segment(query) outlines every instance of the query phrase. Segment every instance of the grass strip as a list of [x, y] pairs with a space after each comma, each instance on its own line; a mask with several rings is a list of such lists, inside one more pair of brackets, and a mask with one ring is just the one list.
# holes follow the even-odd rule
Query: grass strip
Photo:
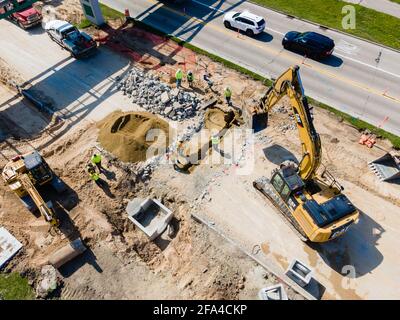
[[[250, 0], [254, 3], [277, 10], [290, 15], [304, 19], [344, 32], [400, 50], [400, 30], [399, 32], [400, 19], [390, 15], [376, 11], [372, 9], [338, 0], [309, 0], [305, 1], [291, 0]], [[344, 29], [342, 25], [342, 20], [348, 12], [342, 13], [342, 8], [347, 5], [351, 5], [355, 8], [356, 20], [356, 25], [355, 29]], [[400, 0], [395, 1], [400, 3]]]
[[29, 300], [34, 299], [34, 295], [32, 287], [28, 283], [28, 279], [21, 277], [19, 273], [14, 273], [7, 274], [0, 274], [0, 299], [9, 300]]
[[[99, 3], [101, 11], [105, 20], [106, 21], [120, 19], [125, 19], [125, 18], [124, 14], [103, 4]], [[80, 23], [75, 26], [80, 29], [84, 29], [89, 27], [93, 25], [89, 20], [85, 18]]]

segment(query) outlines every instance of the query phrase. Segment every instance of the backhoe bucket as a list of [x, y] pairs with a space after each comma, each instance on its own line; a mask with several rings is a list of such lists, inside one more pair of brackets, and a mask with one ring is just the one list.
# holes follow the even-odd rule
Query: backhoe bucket
[[252, 116], [251, 125], [251, 129], [255, 130], [254, 131], [254, 133], [256, 133], [265, 129], [266, 128], [267, 128], [268, 117], [268, 113], [259, 113]]
[[373, 161], [368, 164], [372, 171], [379, 177], [381, 181], [388, 181], [398, 179], [400, 179], [400, 156], [393, 156], [389, 153], [386, 153], [385, 155]]

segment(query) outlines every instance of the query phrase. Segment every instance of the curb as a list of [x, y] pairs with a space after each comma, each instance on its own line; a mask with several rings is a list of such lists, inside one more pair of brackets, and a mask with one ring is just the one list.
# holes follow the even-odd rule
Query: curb
[[306, 22], [313, 25], [325, 30], [329, 30], [357, 39], [361, 41], [364, 41], [369, 43], [395, 52], [400, 53], [400, 49], [393, 48], [383, 44], [367, 39], [342, 31], [338, 29], [333, 28], [314, 22], [307, 19], [302, 18], [288, 14], [283, 11], [273, 8], [262, 5], [251, 0], [246, 1], [254, 5], [270, 10], [287, 17], [287, 18], [296, 19], [300, 21]]

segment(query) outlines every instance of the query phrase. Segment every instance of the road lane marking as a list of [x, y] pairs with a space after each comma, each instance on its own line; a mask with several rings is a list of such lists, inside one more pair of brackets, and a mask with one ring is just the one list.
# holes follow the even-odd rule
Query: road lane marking
[[[381, 92], [378, 90], [371, 88], [366, 85], [357, 82], [342, 76], [330, 72], [314, 65], [304, 63], [295, 58], [284, 51], [274, 49], [267, 46], [263, 46], [257, 43], [257, 40], [251, 38], [247, 38], [243, 41], [249, 41], [253, 46], [257, 47], [262, 50], [267, 51], [275, 55], [280, 54], [289, 60], [297, 64], [300, 64], [312, 69], [318, 73], [326, 75], [333, 79], [337, 79], [343, 82], [351, 85], [358, 88], [374, 94], [380, 96], [400, 104], [400, 99], [389, 95], [385, 92]], [[161, 6], [157, 7], [157, 9], [161, 8], [167, 11], [172, 12], [182, 17], [189, 18], [189, 21], [192, 20], [218, 31], [219, 32], [227, 34], [232, 38], [237, 37], [231, 32], [233, 31], [228, 31], [225, 27], [223, 28], [216, 25], [210, 24], [203, 20], [189, 15], [184, 12], [179, 11], [167, 6]], [[160, 4], [157, 0], [145, 0], [148, 2], [154, 4]], [[197, 0], [191, 0], [197, 2]], [[220, 10], [215, 8], [213, 9]], [[202, 5], [206, 6], [205, 4]]]
[[[335, 55], [352, 61], [363, 65], [373, 69], [376, 70], [386, 73], [397, 78], [400, 78], [400, 75], [385, 70], [361, 61], [338, 53], [335, 50]], [[223, 10], [221, 10], [209, 5], [203, 3], [197, 0], [191, 0], [191, 1], [200, 5], [221, 13], [225, 13], [229, 11]], [[268, 27], [266, 27], [266, 29], [283, 36], [286, 34]]]
[[226, 11], [218, 9], [214, 7], [203, 3], [196, 0], [191, 0], [191, 1], [203, 6], [213, 10], [216, 11], [220, 12], [221, 13], [226, 13]]
[[382, 69], [376, 66], [371, 65], [358, 60], [335, 52], [335, 55], [338, 56], [345, 58], [352, 61], [363, 65], [376, 70], [386, 73], [394, 77], [399, 78], [400, 78], [400, 75], [396, 74], [393, 73]]

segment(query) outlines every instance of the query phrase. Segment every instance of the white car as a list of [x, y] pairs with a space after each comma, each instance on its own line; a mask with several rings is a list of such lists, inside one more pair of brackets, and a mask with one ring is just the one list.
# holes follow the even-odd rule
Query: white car
[[223, 21], [226, 28], [231, 28], [236, 30], [240, 30], [244, 32], [249, 36], [252, 36], [260, 33], [264, 31], [266, 23], [263, 17], [258, 16], [247, 11], [239, 12], [232, 11], [225, 14]]

